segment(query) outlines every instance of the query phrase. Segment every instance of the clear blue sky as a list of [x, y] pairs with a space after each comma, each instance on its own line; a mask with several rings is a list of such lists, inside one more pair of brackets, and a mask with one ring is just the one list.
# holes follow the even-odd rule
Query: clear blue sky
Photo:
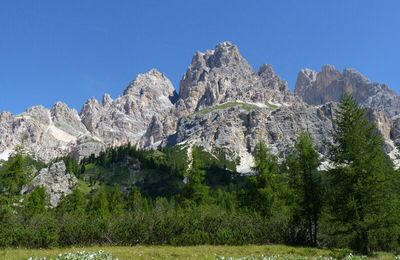
[[1, 0], [0, 5], [0, 109], [18, 113], [35, 104], [42, 104], [48, 108], [59, 99], [78, 110], [89, 97], [101, 98], [105, 91], [115, 98], [120, 95], [129, 82], [138, 74], [154, 67], [165, 73], [176, 86], [188, 66], [195, 51], [213, 48], [219, 42], [228, 40], [238, 45], [245, 58], [257, 69], [262, 63], [271, 63], [281, 77], [288, 81], [292, 90], [299, 70], [305, 67], [319, 69], [324, 63], [332, 64], [339, 68], [354, 67], [374, 81], [386, 83], [400, 93], [400, 0], [339, 0], [333, 1], [311, 0], [240, 1], [204, 0], [200, 1], [182, 0], [137, 1], [119, 0], [71, 0], [65, 1], [43, 0]]

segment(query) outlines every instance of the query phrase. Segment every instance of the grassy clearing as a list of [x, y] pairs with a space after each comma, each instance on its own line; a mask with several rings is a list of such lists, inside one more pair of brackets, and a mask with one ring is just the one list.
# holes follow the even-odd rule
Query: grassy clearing
[[[331, 251], [333, 250], [296, 247], [292, 247], [280, 245], [271, 245], [259, 246], [251, 245], [249, 246], [199, 246], [183, 247], [161, 246], [139, 246], [127, 247], [115, 246], [74, 248], [54, 249], [10, 249], [0, 250], [0, 259], [9, 260], [17, 260], [26, 259], [31, 256], [53, 257], [60, 253], [83, 251], [81, 250], [93, 252], [103, 250], [110, 253], [121, 260], [138, 259], [213, 259], [217, 256], [238, 257], [251, 256], [272, 255], [291, 256], [291, 259], [296, 259], [295, 256], [302, 257], [331, 256], [338, 257], [339, 255], [346, 254], [344, 250]], [[394, 255], [387, 253], [380, 253], [374, 257], [368, 259], [381, 259], [383, 260], [394, 259]]]
[[[243, 109], [249, 112], [249, 111], [259, 108], [257, 105], [249, 103], [237, 102], [229, 102], [211, 107], [204, 108], [196, 113], [199, 114], [204, 115], [217, 110], [224, 110], [233, 107], [238, 106]], [[267, 103], [266, 104], [268, 109], [269, 109], [273, 110], [277, 108], [277, 106]]]

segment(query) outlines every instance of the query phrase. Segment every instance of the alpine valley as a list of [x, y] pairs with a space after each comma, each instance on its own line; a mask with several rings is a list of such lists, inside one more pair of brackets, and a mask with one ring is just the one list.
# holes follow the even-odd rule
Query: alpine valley
[[400, 143], [400, 97], [386, 85], [372, 82], [354, 69], [345, 69], [342, 73], [330, 65], [323, 66], [320, 72], [304, 69], [299, 72], [294, 93], [289, 90], [288, 84], [275, 73], [271, 65], [265, 64], [255, 71], [241, 55], [238, 47], [229, 42], [221, 42], [214, 49], [195, 53], [187, 70], [180, 82], [178, 94], [168, 78], [161, 72], [155, 69], [137, 76], [123, 92], [121, 96], [113, 100], [107, 93], [100, 102], [92, 97], [83, 106], [80, 112], [70, 108], [66, 104], [59, 102], [49, 109], [39, 105], [30, 108], [18, 116], [7, 112], [0, 113], [0, 160], [6, 160], [21, 143], [35, 159], [48, 163], [52, 160], [69, 154], [80, 160], [93, 154], [97, 155], [106, 148], [120, 146], [128, 143], [144, 149], [179, 146], [186, 148], [188, 158], [191, 158], [192, 146], [201, 147], [212, 155], [223, 150], [227, 160], [235, 162], [237, 171], [243, 173], [250, 172], [253, 165], [252, 152], [259, 141], [266, 142], [273, 153], [285, 153], [294, 143], [299, 134], [303, 131], [309, 132], [317, 147], [319, 153], [323, 155], [327, 153], [333, 127], [337, 103], [344, 92], [348, 92], [367, 110], [368, 118], [377, 125], [385, 140], [385, 149], [392, 159], [396, 160], [398, 153], [396, 145]]

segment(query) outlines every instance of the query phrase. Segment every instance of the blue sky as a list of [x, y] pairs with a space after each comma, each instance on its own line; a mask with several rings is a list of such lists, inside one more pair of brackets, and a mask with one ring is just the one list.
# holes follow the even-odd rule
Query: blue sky
[[388, 84], [400, 93], [400, 0], [338, 0], [334, 1], [306, 0], [257, 1], [253, 0], [204, 0], [200, 1], [182, 0], [137, 1], [73, 0], [64, 1], [44, 0], [1, 0], [0, 8], [0, 109], [18, 113], [35, 104], [42, 104], [48, 108], [59, 99], [78, 110], [89, 97], [101, 98], [104, 92], [110, 93], [112, 97], [116, 98], [137, 74], [156, 68], [165, 73], [177, 87], [180, 79], [188, 66], [195, 51], [213, 48], [219, 42], [228, 40], [239, 46], [242, 55], [256, 68], [265, 63], [272, 64], [279, 75], [293, 88], [298, 71], [302, 68], [307, 67], [318, 70], [323, 64], [332, 64], [341, 70], [346, 67], [356, 68], [372, 80]]

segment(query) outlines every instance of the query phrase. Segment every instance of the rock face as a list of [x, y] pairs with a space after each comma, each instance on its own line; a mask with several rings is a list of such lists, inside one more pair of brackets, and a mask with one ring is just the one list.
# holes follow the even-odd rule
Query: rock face
[[321, 153], [326, 153], [326, 147], [322, 140], [330, 140], [330, 131], [332, 131], [332, 119], [334, 111], [334, 104], [327, 104], [323, 106], [317, 107], [310, 106], [300, 102], [289, 106], [273, 107], [253, 107], [249, 109], [246, 107], [236, 106], [226, 109], [215, 109], [205, 114], [201, 113], [186, 117], [181, 119], [178, 124], [177, 131], [173, 139], [169, 140], [169, 145], [186, 144], [200, 146], [211, 152], [216, 148], [220, 148], [233, 153], [232, 161], [240, 157], [240, 163], [238, 166], [238, 171], [243, 172], [249, 172], [253, 162], [251, 154], [258, 142], [262, 141], [268, 144], [272, 151], [276, 153], [281, 152], [285, 152], [295, 143], [297, 135], [303, 131], [308, 131], [316, 142]]
[[58, 102], [50, 110], [40, 106], [36, 106], [17, 116], [4, 112], [0, 114], [0, 157], [4, 157], [18, 145], [22, 143], [33, 156], [48, 163], [51, 159], [72, 153], [77, 159], [81, 159], [92, 154], [97, 154], [107, 147], [120, 145], [128, 143], [137, 144], [146, 131], [154, 115], [164, 120], [171, 115], [174, 108], [172, 101], [176, 100], [176, 94], [171, 82], [161, 73], [156, 70], [152, 70], [147, 73], [138, 75], [136, 79], [125, 89], [124, 95], [112, 101], [110, 95], [105, 94], [101, 103], [92, 98], [87, 101], [79, 114], [65, 104]]
[[91, 134], [101, 140], [107, 146], [116, 146], [128, 143], [136, 144], [145, 133], [154, 115], [164, 118], [170, 115], [174, 107], [173, 101], [176, 95], [173, 85], [165, 75], [156, 70], [152, 70], [145, 74], [139, 74], [137, 77], [126, 89], [123, 96], [113, 100], [107, 95], [104, 96], [102, 104], [94, 99], [88, 100], [84, 106], [80, 114], [83, 123]]
[[78, 182], [75, 176], [66, 172], [66, 167], [63, 161], [52, 164], [52, 165], [47, 168], [44, 168], [39, 171], [38, 175], [34, 178], [29, 186], [25, 186], [21, 191], [21, 194], [29, 193], [33, 191], [37, 187], [44, 187], [46, 191], [50, 197], [50, 206], [54, 207], [58, 206], [61, 198], [70, 194], [77, 183]]
[[229, 151], [229, 156], [234, 160], [240, 158], [238, 170], [244, 172], [249, 171], [252, 161], [251, 154], [257, 142], [266, 141], [274, 152], [285, 152], [291, 147], [301, 131], [308, 131], [316, 143], [320, 154], [326, 153], [326, 143], [331, 141], [332, 120], [335, 115], [336, 104], [345, 90], [355, 96], [359, 103], [366, 107], [370, 120], [376, 122], [386, 141], [386, 150], [392, 158], [396, 157], [397, 150], [394, 144], [400, 144], [400, 98], [385, 85], [371, 82], [357, 71], [348, 68], [341, 72], [329, 65], [324, 65], [320, 73], [306, 68], [299, 73], [294, 94], [289, 91], [288, 84], [275, 73], [271, 65], [262, 65], [256, 72], [242, 56], [236, 46], [229, 42], [224, 42], [217, 45], [214, 49], [196, 53], [181, 81], [178, 95], [169, 79], [162, 73], [154, 69], [139, 75], [129, 85], [120, 97], [113, 99], [106, 93], [101, 101], [91, 98], [84, 105], [79, 114], [65, 104], [58, 102], [50, 110], [38, 105], [17, 116], [6, 112], [0, 113], [0, 159], [6, 159], [15, 146], [22, 143], [37, 158], [47, 162], [54, 158], [71, 153], [78, 159], [100, 152], [108, 147], [117, 146], [129, 143], [145, 148], [153, 148], [180, 144], [189, 147], [199, 145], [211, 152], [218, 148]]
[[[329, 140], [332, 128], [333, 104], [317, 107], [307, 105], [290, 93], [286, 82], [278, 77], [270, 65], [262, 65], [256, 73], [240, 54], [237, 47], [226, 41], [216, 46], [215, 50], [209, 50], [204, 53], [197, 52], [180, 84], [180, 99], [176, 105], [176, 114], [179, 119], [176, 129], [176, 133], [163, 141], [162, 145], [175, 145], [180, 144], [201, 146], [212, 152], [215, 147], [231, 151], [233, 159], [241, 158], [238, 170], [244, 172], [249, 171], [252, 164], [252, 153], [257, 142], [262, 141], [267, 143], [275, 153], [286, 151], [294, 142], [298, 134], [302, 131], [309, 131], [318, 144], [322, 153], [327, 151], [321, 140]], [[161, 124], [154, 128], [153, 134], [147, 132], [146, 136], [160, 136]]]
[[241, 55], [237, 47], [229, 42], [224, 42], [217, 45], [214, 50], [208, 50], [204, 53], [200, 52], [196, 52], [188, 69], [180, 83], [179, 103], [178, 107], [179, 115], [187, 115], [206, 107], [228, 102], [241, 101], [259, 103], [274, 102], [279, 103], [291, 101], [291, 96], [286, 82], [282, 81], [275, 73], [270, 65], [263, 65], [258, 72], [254, 72], [252, 68]]
[[400, 114], [400, 97], [386, 85], [372, 82], [367, 79], [364, 75], [353, 69], [346, 69], [341, 73], [332, 66], [330, 65], [324, 65], [320, 73], [309, 69], [304, 69], [299, 72], [295, 88], [295, 93], [303, 99], [307, 104], [317, 105], [332, 101], [338, 102], [345, 91], [346, 92], [354, 96], [360, 104], [373, 109], [384, 111], [387, 117], [391, 118], [396, 117]]
[[47, 109], [41, 106], [37, 106], [30, 108], [18, 116], [14, 116], [9, 113], [2, 113], [0, 117], [0, 151], [13, 150], [17, 145], [22, 144], [26, 147], [28, 151], [37, 158], [47, 162], [56, 157], [67, 154], [71, 149], [71, 147], [76, 146], [78, 140], [89, 133], [81, 122], [77, 112], [69, 108], [64, 104], [58, 102], [51, 110]]
[[400, 113], [400, 97], [386, 85], [372, 82], [359, 72], [353, 69], [346, 69], [341, 73], [330, 65], [324, 65], [320, 73], [309, 69], [304, 69], [299, 72], [295, 89], [295, 93], [307, 103], [313, 105], [318, 105], [333, 101], [338, 102], [345, 91], [355, 97], [359, 104], [367, 108], [367, 115], [371, 121], [375, 122], [378, 128], [381, 132], [386, 142], [386, 149], [390, 156], [395, 159], [397, 151], [395, 144], [400, 144], [400, 136], [396, 134], [398, 127], [398, 120]]

